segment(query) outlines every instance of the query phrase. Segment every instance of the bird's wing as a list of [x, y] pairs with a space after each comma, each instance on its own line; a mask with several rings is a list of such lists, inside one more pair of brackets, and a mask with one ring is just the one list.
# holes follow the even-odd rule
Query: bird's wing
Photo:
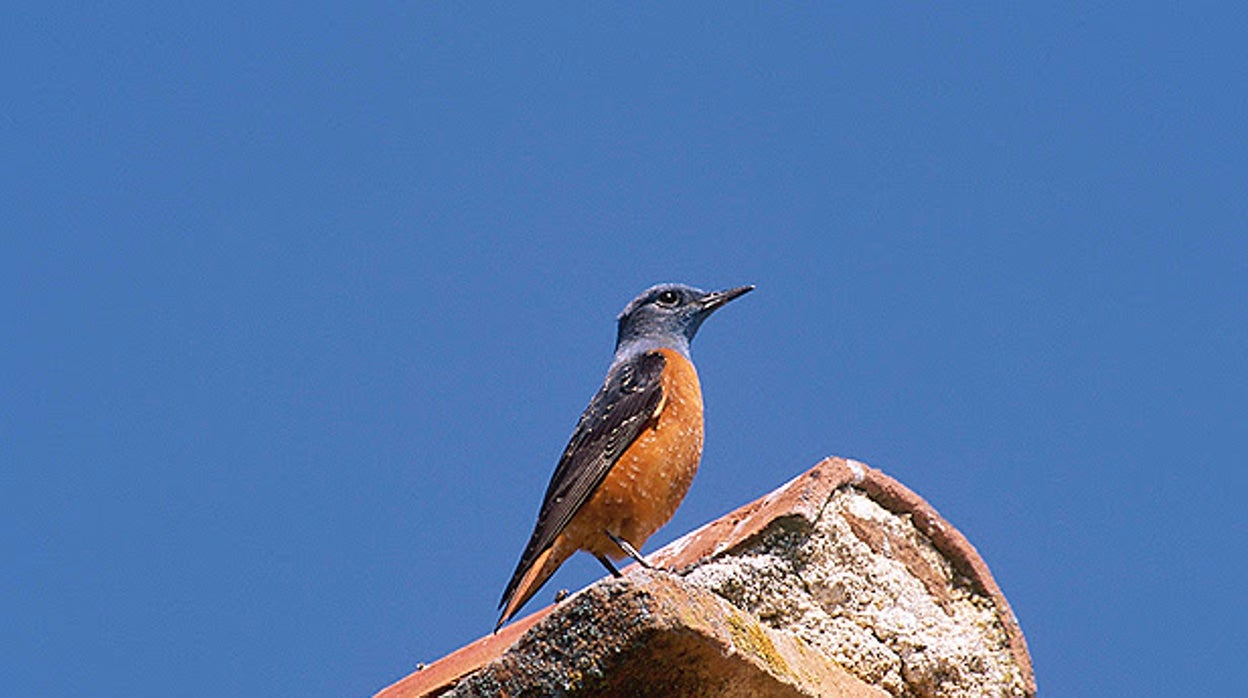
[[660, 352], [647, 352], [615, 366], [609, 373], [603, 386], [583, 413], [561, 458], [546, 492], [534, 531], [499, 605], [504, 607], [531, 566], [551, 546], [573, 517], [595, 492], [609, 471], [652, 419], [662, 400], [661, 379], [666, 360]]

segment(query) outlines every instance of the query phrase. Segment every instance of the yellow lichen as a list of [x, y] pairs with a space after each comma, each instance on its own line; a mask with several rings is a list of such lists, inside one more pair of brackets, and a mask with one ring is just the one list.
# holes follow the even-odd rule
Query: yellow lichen
[[775, 646], [771, 639], [761, 625], [755, 620], [741, 613], [735, 612], [730, 612], [727, 617], [733, 643], [738, 650], [760, 659], [777, 674], [788, 675], [792, 672], [790, 668]]

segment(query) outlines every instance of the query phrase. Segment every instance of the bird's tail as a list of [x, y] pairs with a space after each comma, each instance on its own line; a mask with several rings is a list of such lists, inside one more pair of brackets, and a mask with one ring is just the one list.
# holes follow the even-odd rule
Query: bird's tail
[[513, 616], [545, 583], [572, 553], [575, 549], [569, 549], [560, 535], [552, 546], [537, 556], [522, 576], [517, 569], [518, 582], [513, 579], [503, 600], [503, 610], [495, 628], [495, 632]]

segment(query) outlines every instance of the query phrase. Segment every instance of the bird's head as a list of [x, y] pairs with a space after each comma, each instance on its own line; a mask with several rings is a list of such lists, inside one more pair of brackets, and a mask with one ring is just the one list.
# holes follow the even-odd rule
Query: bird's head
[[654, 286], [644, 291], [627, 304], [619, 316], [616, 351], [617, 357], [664, 347], [672, 348], [687, 356], [690, 344], [704, 320], [726, 303], [754, 289], [752, 284], [721, 291], [707, 292], [687, 285], [667, 283]]

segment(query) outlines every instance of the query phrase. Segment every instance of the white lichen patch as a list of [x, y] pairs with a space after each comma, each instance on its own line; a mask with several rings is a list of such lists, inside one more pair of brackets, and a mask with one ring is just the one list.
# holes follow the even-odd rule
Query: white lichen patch
[[840, 663], [845, 669], [899, 697], [1025, 696], [1024, 683], [991, 600], [977, 593], [907, 518], [884, 509], [859, 489], [843, 488], [833, 494], [813, 527], [802, 518], [776, 522], [744, 548], [702, 564], [688, 573], [684, 579], [715, 592], [772, 627], [795, 634]]

